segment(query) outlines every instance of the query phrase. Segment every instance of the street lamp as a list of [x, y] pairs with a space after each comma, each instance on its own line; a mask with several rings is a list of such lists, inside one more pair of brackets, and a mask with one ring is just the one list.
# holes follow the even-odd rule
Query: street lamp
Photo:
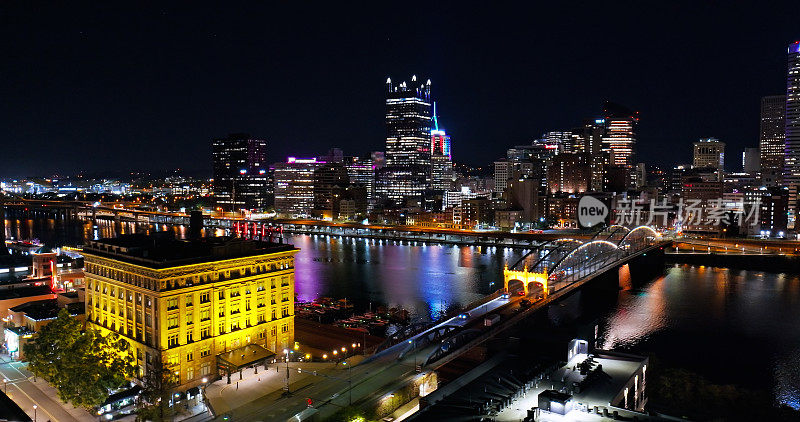
[[201, 400], [204, 406], [204, 411], [207, 411], [206, 398], [206, 390], [208, 379], [204, 376], [201, 381], [202, 381], [202, 395]]
[[286, 395], [290, 394], [289, 375], [290, 377], [289, 370], [289, 350], [284, 348], [284, 352], [286, 361]]
[[38, 406], [34, 404], [33, 406], [34, 414], [34, 418], [33, 422], [36, 422], [37, 416], [37, 408]]
[[8, 381], [9, 381], [7, 377], [4, 377], [3, 382], [4, 380], [4, 394], [7, 394], [7, 385]]

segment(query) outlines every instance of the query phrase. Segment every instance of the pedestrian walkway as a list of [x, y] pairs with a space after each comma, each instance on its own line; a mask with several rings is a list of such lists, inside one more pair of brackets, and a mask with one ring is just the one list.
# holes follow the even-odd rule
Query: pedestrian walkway
[[[248, 403], [257, 401], [262, 405], [281, 399], [286, 388], [286, 363], [278, 363], [265, 370], [263, 366], [258, 368], [258, 375], [253, 368], [243, 370], [241, 380], [238, 373], [231, 374], [231, 384], [227, 383], [225, 377], [209, 385], [206, 389], [206, 396], [216, 416], [222, 416]], [[342, 377], [342, 366], [329, 362], [289, 362], [289, 386], [291, 391], [299, 401], [305, 402], [307, 398], [303, 395], [303, 390], [312, 384], [320, 382], [328, 377]], [[361, 357], [352, 357], [353, 362], [359, 361]], [[302, 373], [297, 370], [302, 368]]]

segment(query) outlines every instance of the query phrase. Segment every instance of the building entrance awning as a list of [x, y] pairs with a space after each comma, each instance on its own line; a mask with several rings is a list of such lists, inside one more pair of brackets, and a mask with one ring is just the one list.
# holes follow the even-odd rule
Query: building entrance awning
[[232, 372], [260, 363], [275, 356], [275, 353], [257, 344], [250, 344], [245, 346], [217, 355], [217, 362], [220, 367]]

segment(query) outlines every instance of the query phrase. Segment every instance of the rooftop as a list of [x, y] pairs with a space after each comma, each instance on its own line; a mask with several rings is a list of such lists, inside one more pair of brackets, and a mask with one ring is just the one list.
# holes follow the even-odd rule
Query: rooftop
[[156, 269], [267, 254], [296, 250], [291, 244], [265, 242], [232, 237], [210, 237], [187, 240], [176, 239], [173, 232], [161, 232], [154, 235], [133, 234], [87, 242], [83, 250], [86, 254], [114, 259], [138, 265]]
[[51, 294], [52, 295], [53, 293], [49, 285], [40, 285], [38, 286], [31, 286], [15, 287], [3, 289], [0, 289], [0, 300], [4, 300]]
[[[47, 299], [28, 302], [11, 308], [10, 311], [17, 312], [22, 312], [28, 317], [34, 320], [38, 321], [56, 318], [61, 309], [56, 299]], [[79, 303], [71, 303], [66, 305], [68, 312], [73, 316], [83, 314], [85, 313], [85, 304], [81, 302]]]
[[0, 390], [0, 420], [9, 421], [31, 422], [31, 418], [10, 398]]

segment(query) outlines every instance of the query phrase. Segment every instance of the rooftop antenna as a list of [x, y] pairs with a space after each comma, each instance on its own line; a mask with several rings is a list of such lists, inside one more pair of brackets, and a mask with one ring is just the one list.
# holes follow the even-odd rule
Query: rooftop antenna
[[438, 124], [438, 120], [436, 112], [436, 104], [437, 103], [433, 102], [433, 118], [436, 132], [437, 131], [439, 130]]

